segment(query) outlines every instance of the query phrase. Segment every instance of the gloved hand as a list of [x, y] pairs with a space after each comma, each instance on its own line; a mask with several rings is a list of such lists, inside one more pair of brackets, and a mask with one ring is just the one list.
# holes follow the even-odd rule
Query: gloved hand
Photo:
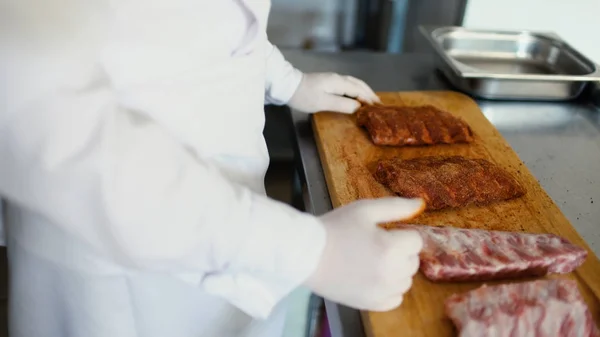
[[412, 277], [418, 271], [419, 263], [418, 255], [423, 245], [422, 239], [416, 231], [408, 230], [399, 230], [387, 231], [376, 226], [376, 224], [412, 218], [424, 210], [425, 204], [422, 200], [397, 198], [393, 197], [370, 200], [361, 200], [337, 209], [322, 216], [321, 219], [326, 229], [327, 239], [324, 251], [318, 268], [305, 284], [316, 293], [331, 300], [360, 310], [379, 311], [387, 311], [397, 307], [402, 303], [404, 293], [408, 291], [412, 284]]
[[301, 82], [287, 105], [294, 109], [308, 113], [312, 113], [320, 111], [329, 111], [347, 113], [352, 113], [361, 105], [358, 100], [368, 104], [380, 103], [380, 99], [367, 84], [360, 80], [350, 76], [344, 76], [334, 73], [311, 73], [303, 75]]

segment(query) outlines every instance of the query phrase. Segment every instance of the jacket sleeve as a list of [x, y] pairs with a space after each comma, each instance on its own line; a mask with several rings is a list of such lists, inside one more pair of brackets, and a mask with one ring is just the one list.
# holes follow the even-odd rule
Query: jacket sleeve
[[[307, 278], [317, 266], [325, 239], [324, 229], [317, 218], [249, 190], [228, 180], [209, 163], [194, 156], [168, 131], [145, 114], [143, 101], [138, 105], [124, 104], [121, 96], [112, 84], [112, 68], [101, 62], [92, 65], [81, 61], [87, 52], [67, 54], [69, 50], [59, 50], [51, 56], [45, 54], [11, 58], [6, 52], [0, 60], [0, 77], [6, 85], [4, 108], [0, 110], [0, 192], [7, 200], [44, 216], [67, 233], [102, 252], [116, 263], [130, 267], [170, 274], [201, 288], [214, 276], [229, 276], [235, 285], [217, 293], [255, 317], [266, 317], [278, 301]], [[239, 299], [236, 281], [261, 298]], [[118, 59], [127, 60], [128, 49], [116, 47]], [[197, 88], [210, 94], [211, 85]]]
[[303, 74], [285, 59], [283, 55], [277, 47], [272, 44], [267, 39], [266, 54], [266, 75], [265, 100], [265, 104], [283, 105], [287, 103], [293, 95], [298, 87], [302, 78]]

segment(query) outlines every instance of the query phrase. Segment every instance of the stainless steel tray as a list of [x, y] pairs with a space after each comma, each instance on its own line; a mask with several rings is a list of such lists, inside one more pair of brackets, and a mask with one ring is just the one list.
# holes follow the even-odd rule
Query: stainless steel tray
[[430, 42], [438, 57], [438, 66], [449, 80], [458, 88], [475, 96], [488, 99], [531, 100], [568, 100], [577, 97], [585, 88], [588, 83], [600, 80], [600, 68], [594, 63], [553, 33], [522, 31], [502, 31], [476, 30], [459, 27], [427, 27], [421, 26], [420, 30]]

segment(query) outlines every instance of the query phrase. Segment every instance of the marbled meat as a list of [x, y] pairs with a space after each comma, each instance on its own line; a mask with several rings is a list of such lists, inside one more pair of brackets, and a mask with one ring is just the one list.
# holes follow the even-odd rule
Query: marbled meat
[[447, 144], [460, 143], [470, 143], [473, 139], [472, 131], [469, 126], [462, 120], [447, 112], [429, 105], [416, 107], [373, 105], [369, 105], [360, 108], [357, 112], [357, 121], [359, 125], [366, 128], [374, 144], [394, 146]]
[[496, 286], [484, 286], [463, 294], [455, 294], [448, 298], [445, 303], [446, 312], [459, 331], [459, 337], [599, 337], [600, 333], [587, 306], [582, 297], [574, 280], [554, 279], [500, 285]]
[[374, 175], [376, 180], [400, 196], [409, 198], [420, 197], [426, 201], [427, 210], [437, 210], [447, 208], [457, 208], [473, 204], [483, 206], [494, 202], [516, 198], [525, 194], [525, 190], [514, 178], [501, 168], [484, 159], [470, 159], [458, 156], [430, 156], [407, 160], [396, 159], [384, 160], [379, 162]]
[[565, 239], [552, 234], [539, 234], [515, 232], [492, 231], [476, 229], [464, 229], [452, 227], [440, 227], [421, 225], [398, 225], [398, 228], [410, 228], [418, 231], [423, 239], [424, 245], [420, 255], [420, 271], [430, 280], [438, 282], [448, 281], [452, 282], [465, 281], [485, 281], [521, 277], [540, 276], [552, 273], [562, 274], [572, 272], [584, 262], [588, 254], [586, 250], [571, 243]]

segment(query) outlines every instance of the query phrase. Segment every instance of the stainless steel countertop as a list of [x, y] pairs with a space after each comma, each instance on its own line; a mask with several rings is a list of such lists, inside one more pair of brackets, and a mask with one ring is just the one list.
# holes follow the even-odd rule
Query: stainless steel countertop
[[[535, 176], [543, 187], [595, 253], [600, 257], [600, 111], [584, 101], [565, 103], [538, 103], [478, 101], [483, 113], [497, 128]], [[363, 52], [329, 53], [315, 53], [283, 50], [284, 54], [289, 61], [304, 72], [332, 71], [361, 78], [377, 91], [445, 90], [452, 89], [446, 80], [435, 70], [433, 54], [413, 54], [399, 55]], [[293, 123], [301, 179], [305, 182], [308, 196], [307, 209], [314, 214], [323, 214], [332, 208], [308, 115], [293, 111], [291, 115]], [[325, 300], [326, 308], [333, 336], [351, 337], [364, 335], [358, 312]]]

